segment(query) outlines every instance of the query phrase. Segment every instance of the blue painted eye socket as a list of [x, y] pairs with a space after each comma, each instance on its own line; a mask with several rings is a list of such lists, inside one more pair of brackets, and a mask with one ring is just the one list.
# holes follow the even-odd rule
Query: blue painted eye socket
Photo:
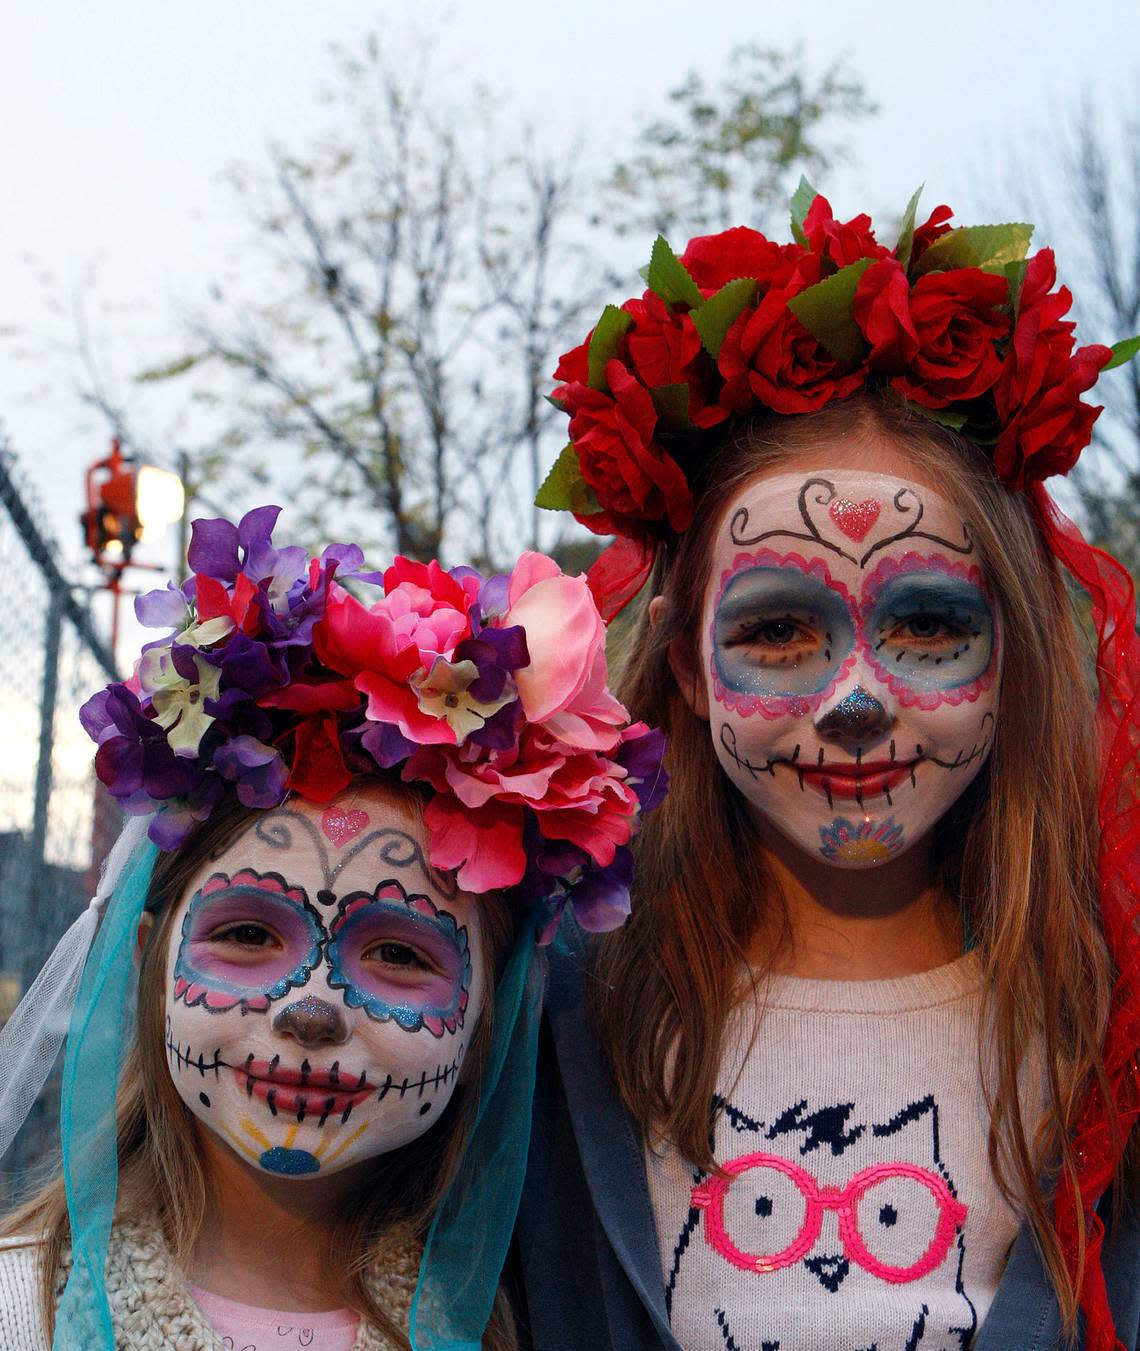
[[973, 683], [989, 669], [994, 649], [994, 621], [991, 607], [982, 589], [968, 579], [937, 570], [909, 572], [887, 581], [874, 595], [867, 612], [865, 630], [871, 657], [886, 675], [923, 690], [950, 691]]
[[757, 566], [743, 570], [730, 579], [718, 603], [713, 625], [713, 659], [717, 675], [727, 690], [764, 697], [807, 696], [825, 691], [854, 646], [855, 636], [849, 605], [842, 594], [819, 578], [794, 566]]
[[332, 927], [326, 955], [330, 965], [329, 986], [343, 990], [345, 1001], [351, 1008], [362, 1008], [377, 1021], [392, 1020], [410, 1032], [425, 1028], [437, 1037], [462, 1025], [470, 988], [472, 967], [467, 932], [449, 913], [438, 909], [427, 897], [406, 894], [397, 882], [388, 882], [372, 894], [360, 892], [344, 898]]

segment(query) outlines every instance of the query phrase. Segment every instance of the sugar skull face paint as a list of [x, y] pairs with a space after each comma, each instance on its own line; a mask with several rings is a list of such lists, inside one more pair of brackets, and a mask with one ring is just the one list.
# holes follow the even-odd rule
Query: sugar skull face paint
[[896, 857], [924, 837], [980, 770], [992, 744], [1000, 680], [1000, 623], [989, 595], [968, 524], [934, 489], [903, 477], [848, 468], [759, 475], [733, 499], [717, 536], [712, 574], [705, 600], [703, 646], [710, 726], [718, 759], [760, 815], [806, 852], [840, 867], [871, 867]]
[[180, 1096], [198, 1118], [252, 1165], [283, 1176], [303, 1177], [340, 1168], [407, 1143], [432, 1126], [454, 1091], [474, 1023], [482, 1007], [480, 903], [426, 863], [422, 823], [405, 805], [371, 787], [333, 805], [360, 828], [333, 832], [323, 829], [321, 812], [303, 803], [256, 815], [242, 836], [199, 870], [168, 930], [166, 1044], [169, 1069]]

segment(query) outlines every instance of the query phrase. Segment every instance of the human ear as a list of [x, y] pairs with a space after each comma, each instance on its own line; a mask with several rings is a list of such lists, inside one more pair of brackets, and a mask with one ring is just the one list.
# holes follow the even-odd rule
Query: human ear
[[[689, 650], [683, 639], [678, 635], [668, 645], [668, 659], [670, 668], [684, 699], [699, 718], [706, 721], [709, 717], [709, 706], [706, 686], [700, 672], [694, 667]], [[658, 595], [649, 602], [648, 615], [651, 627], [656, 629], [663, 619], [665, 601], [664, 596]]]
[[144, 912], [140, 919], [136, 936], [135, 957], [136, 965], [141, 962], [142, 956], [154, 922], [154, 915], [149, 912]]

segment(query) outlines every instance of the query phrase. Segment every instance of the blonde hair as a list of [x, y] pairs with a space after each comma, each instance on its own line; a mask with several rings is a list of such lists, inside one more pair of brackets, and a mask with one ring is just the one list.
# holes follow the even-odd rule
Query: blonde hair
[[[1005, 491], [978, 447], [910, 412], [891, 395], [862, 394], [811, 415], [760, 419], [744, 427], [709, 466], [693, 472], [696, 506], [693, 526], [663, 547], [625, 647], [620, 693], [634, 717], [662, 726], [668, 737], [669, 796], [639, 834], [631, 921], [596, 945], [595, 1015], [620, 1097], [651, 1138], [669, 1141], [694, 1164], [714, 1172], [708, 1113], [722, 1059], [726, 1021], [743, 999], [756, 998], [761, 974], [749, 967], [749, 943], [760, 931], [781, 933], [782, 910], [743, 797], [719, 767], [706, 724], [690, 709], [669, 667], [669, 647], [677, 640], [697, 671], [702, 607], [710, 569], [714, 533], [732, 499], [749, 479], [831, 437], [879, 437], [906, 449], [909, 460], [968, 518], [985, 573], [1003, 615], [1004, 672], [995, 743], [987, 766], [935, 831], [937, 878], [958, 901], [976, 939], [985, 973], [978, 1051], [995, 1072], [982, 1075], [990, 1109], [989, 1164], [1002, 1192], [1025, 1212], [1071, 1331], [1084, 1262], [1083, 1246], [1073, 1281], [1050, 1218], [1052, 1187], [1077, 1188], [1072, 1133], [1089, 1085], [1107, 1086], [1102, 1046], [1115, 974], [1101, 926], [1097, 870], [1095, 733], [1087, 663], [1066, 587], [1036, 528], [1025, 496]], [[1030, 1047], [1040, 1046], [1049, 1105], [1031, 1139], [1018, 1090], [1018, 1073]], [[648, 623], [648, 596], [663, 598], [657, 624]], [[1138, 1172], [1135, 1140], [1124, 1170], [1134, 1183]], [[983, 1029], [992, 1029], [992, 1045], [982, 1047]]]
[[[194, 1248], [207, 1208], [209, 1181], [198, 1150], [185, 1148], [187, 1139], [197, 1140], [200, 1127], [176, 1090], [167, 1063], [164, 1039], [165, 959], [170, 928], [190, 881], [205, 858], [223, 851], [255, 818], [256, 812], [227, 799], [182, 850], [159, 856], [149, 888], [147, 909], [157, 914], [139, 962], [137, 1035], [126, 1055], [117, 1101], [119, 1184], [116, 1218], [156, 1217], [175, 1261], [183, 1265]], [[378, 1156], [370, 1183], [361, 1186], [331, 1231], [325, 1256], [326, 1269], [347, 1275], [348, 1305], [401, 1347], [410, 1347], [405, 1334], [371, 1295], [364, 1276], [376, 1259], [384, 1232], [397, 1225], [422, 1238], [458, 1170], [474, 1120], [482, 1074], [491, 1040], [496, 968], [504, 958], [513, 928], [506, 904], [497, 894], [480, 897], [484, 988], [489, 991], [465, 1063], [464, 1074], [442, 1116], [425, 1135], [389, 1155]], [[2, 1222], [0, 1236], [32, 1236], [43, 1246], [41, 1308], [49, 1340], [55, 1323], [55, 1292], [70, 1232], [63, 1180], [58, 1177]], [[513, 1351], [517, 1344], [512, 1316], [500, 1291], [482, 1344], [487, 1351]], [[390, 791], [422, 807], [423, 792], [396, 780], [384, 780]]]

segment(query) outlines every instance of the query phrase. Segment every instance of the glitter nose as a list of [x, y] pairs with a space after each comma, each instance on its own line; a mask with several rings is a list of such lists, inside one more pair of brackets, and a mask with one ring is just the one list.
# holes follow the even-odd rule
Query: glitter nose
[[894, 720], [892, 716], [880, 701], [868, 691], [857, 685], [816, 724], [820, 735], [846, 741], [860, 741], [881, 734], [888, 730]]
[[313, 1048], [323, 1044], [338, 1045], [347, 1041], [349, 1034], [346, 1020], [342, 1011], [332, 1003], [310, 995], [289, 1004], [273, 1018], [273, 1029], [291, 1036], [304, 1048]]

